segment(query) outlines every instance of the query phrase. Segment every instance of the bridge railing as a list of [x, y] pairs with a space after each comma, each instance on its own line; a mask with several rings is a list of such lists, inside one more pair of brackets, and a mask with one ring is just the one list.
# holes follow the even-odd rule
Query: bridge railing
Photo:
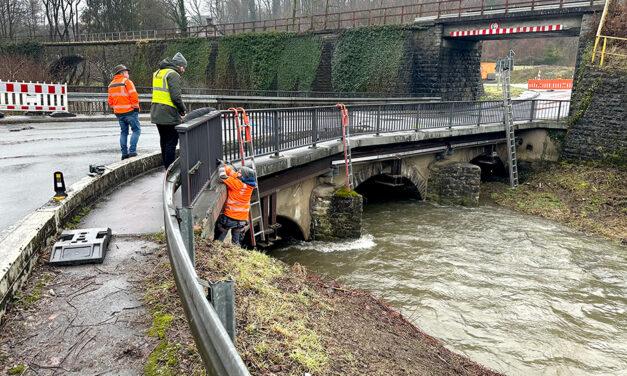
[[61, 40], [47, 36], [25, 37], [14, 37], [9, 40], [32, 39], [51, 43], [58, 42], [62, 43], [73, 42], [81, 43], [94, 42], [179, 39], [188, 37], [205, 38], [248, 32], [273, 31], [288, 31], [299, 32], [343, 29], [364, 26], [409, 24], [418, 19], [439, 19], [478, 15], [577, 7], [603, 5], [604, 0], [441, 0], [420, 1], [415, 4], [338, 12], [283, 18], [194, 26], [183, 29], [179, 28], [133, 31], [122, 31], [73, 35]]
[[[402, 131], [418, 131], [431, 129], [476, 126], [503, 123], [502, 101], [480, 101], [476, 102], [399, 103], [395, 104], [357, 105], [348, 105], [350, 131], [352, 135], [386, 133]], [[247, 111], [252, 127], [256, 155], [278, 154], [283, 151], [336, 139], [341, 137], [341, 117], [338, 109], [333, 106], [309, 107], [251, 110]], [[513, 103], [514, 121], [519, 122], [541, 120], [553, 120], [558, 121], [568, 115], [570, 102], [557, 100], [518, 100]], [[223, 156], [228, 160], [236, 160], [239, 155], [235, 119], [230, 112], [223, 112], [222, 119]]]

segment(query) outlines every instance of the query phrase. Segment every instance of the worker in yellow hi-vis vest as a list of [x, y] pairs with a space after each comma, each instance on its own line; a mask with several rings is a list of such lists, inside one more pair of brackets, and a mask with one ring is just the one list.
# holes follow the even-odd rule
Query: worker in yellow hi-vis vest
[[163, 162], [166, 170], [175, 159], [175, 152], [178, 141], [178, 133], [174, 127], [182, 122], [182, 117], [185, 116], [186, 108], [181, 98], [182, 87], [180, 74], [184, 72], [187, 66], [187, 62], [184, 56], [178, 51], [172, 59], [165, 59], [159, 63], [159, 70], [153, 74], [153, 83], [151, 113], [151, 122], [157, 125], [160, 137], [160, 143]]

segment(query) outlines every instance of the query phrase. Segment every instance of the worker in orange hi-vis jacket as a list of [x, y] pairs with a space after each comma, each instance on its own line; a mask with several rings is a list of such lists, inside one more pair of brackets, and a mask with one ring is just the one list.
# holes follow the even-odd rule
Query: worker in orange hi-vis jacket
[[[122, 156], [122, 160], [132, 157], [137, 156], [137, 145], [141, 130], [140, 123], [138, 118], [139, 108], [139, 101], [137, 91], [133, 83], [129, 78], [129, 71], [127, 67], [123, 65], [117, 65], [113, 71], [114, 76], [112, 81], [108, 87], [108, 102], [114, 111], [119, 123], [121, 129], [120, 140], [120, 144]], [[129, 130], [130, 126], [132, 134], [130, 142], [130, 149], [127, 145]]]
[[247, 167], [242, 167], [237, 171], [231, 166], [224, 164], [219, 170], [219, 177], [227, 186], [227, 199], [223, 211], [218, 218], [216, 225], [219, 234], [217, 239], [223, 242], [229, 230], [232, 230], [232, 242], [240, 247], [243, 239], [250, 208], [250, 199], [255, 187], [255, 171]]

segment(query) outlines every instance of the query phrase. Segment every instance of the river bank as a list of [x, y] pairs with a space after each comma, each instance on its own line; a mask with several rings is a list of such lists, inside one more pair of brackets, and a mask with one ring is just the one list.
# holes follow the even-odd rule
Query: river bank
[[[198, 240], [197, 245], [197, 268], [199, 277], [213, 281], [220, 280], [232, 275], [235, 281], [235, 290], [237, 325], [237, 348], [252, 375], [417, 375], [438, 374], [493, 375], [497, 374], [445, 348], [436, 340], [423, 333], [387, 304], [367, 294], [320, 279], [298, 264], [291, 266], [260, 253], [247, 251], [228, 245]], [[147, 361], [145, 371], [146, 375], [202, 374], [202, 367], [180, 306], [167, 261], [165, 258], [148, 277], [150, 287], [146, 300], [152, 306], [155, 330], [160, 333], [161, 342]]]
[[574, 229], [624, 243], [627, 243], [627, 170], [599, 165], [588, 165], [563, 162], [554, 164], [547, 164], [533, 171], [520, 185], [516, 190], [511, 190], [508, 185], [498, 182], [489, 182], [482, 185], [482, 200], [491, 200], [497, 204], [523, 213], [535, 215], [560, 223]]

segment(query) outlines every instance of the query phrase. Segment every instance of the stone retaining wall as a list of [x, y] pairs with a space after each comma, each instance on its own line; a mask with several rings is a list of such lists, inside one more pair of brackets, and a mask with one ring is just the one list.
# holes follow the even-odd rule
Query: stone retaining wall
[[580, 67], [581, 72], [575, 82], [570, 110], [570, 124], [562, 156], [564, 158], [569, 158], [587, 160], [608, 160], [625, 166], [627, 145], [627, 71], [615, 70], [610, 67], [603, 68], [587, 66], [588, 62], [583, 62], [586, 66]]

